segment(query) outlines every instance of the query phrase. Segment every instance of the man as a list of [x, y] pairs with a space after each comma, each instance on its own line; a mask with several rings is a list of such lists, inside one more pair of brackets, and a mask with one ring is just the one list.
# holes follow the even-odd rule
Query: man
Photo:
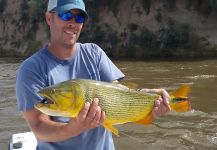
[[[51, 37], [50, 38], [50, 43], [22, 63], [17, 74], [16, 91], [19, 110], [21, 110], [25, 119], [37, 138], [37, 150], [113, 150], [114, 146], [112, 138], [112, 134], [101, 126], [106, 116], [106, 115], [97, 104], [99, 100], [95, 98], [93, 103], [89, 103], [87, 102], [79, 114], [76, 118], [50, 117], [40, 112], [34, 108], [34, 104], [43, 99], [36, 92], [47, 86], [55, 84], [64, 81], [77, 78], [99, 80], [109, 82], [117, 82], [125, 76], [111, 61], [106, 55], [101, 48], [94, 44], [89, 43], [85, 44], [77, 43], [83, 24], [88, 17], [83, 0], [49, 0], [46, 15], [46, 21], [50, 28]], [[162, 99], [161, 97], [155, 102], [155, 106], [153, 109], [153, 117], [160, 116], [170, 110], [167, 101], [169, 97], [168, 93], [162, 89], [144, 89], [142, 90], [153, 92], [162, 92]]]

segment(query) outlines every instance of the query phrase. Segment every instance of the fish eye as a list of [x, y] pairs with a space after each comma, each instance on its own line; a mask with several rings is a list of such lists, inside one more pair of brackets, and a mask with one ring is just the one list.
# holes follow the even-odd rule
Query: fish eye
[[53, 104], [55, 103], [51, 100], [47, 98], [45, 98], [40, 102], [43, 104]]

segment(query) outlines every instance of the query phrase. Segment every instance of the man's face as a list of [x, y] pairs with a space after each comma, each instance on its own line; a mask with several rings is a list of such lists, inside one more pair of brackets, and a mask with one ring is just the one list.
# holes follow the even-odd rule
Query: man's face
[[[75, 44], [77, 40], [79, 37], [83, 24], [84, 23], [77, 23], [74, 18], [68, 21], [64, 21], [60, 19], [57, 13], [48, 13], [50, 14], [46, 15], [48, 25], [50, 26], [51, 37], [51, 41], [56, 43], [57, 44], [66, 48], [72, 48]], [[76, 15], [82, 13], [78, 10], [71, 10], [72, 13]], [[49, 22], [47, 17], [50, 17], [50, 21]]]

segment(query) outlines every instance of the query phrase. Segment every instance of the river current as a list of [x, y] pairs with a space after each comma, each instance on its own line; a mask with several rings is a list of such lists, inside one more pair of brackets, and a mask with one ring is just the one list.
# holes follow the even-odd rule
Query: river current
[[[217, 149], [217, 60], [205, 60], [201, 61], [170, 61], [172, 62], [164, 61], [150, 61], [146, 62], [134, 61], [115, 61], [115, 63], [122, 71], [126, 76], [125, 81], [138, 84], [138, 88], [146, 87], [147, 88], [164, 88], [169, 91], [173, 91], [183, 84], [189, 84], [191, 88], [189, 96], [192, 107], [191, 111], [184, 113], [169, 112], [166, 116], [155, 119], [152, 125], [144, 126], [131, 123], [117, 126], [120, 133], [120, 137], [114, 137], [115, 145], [117, 150], [160, 150], [176, 149], [181, 150], [200, 150], [207, 149], [212, 150]], [[2, 150], [7, 150], [7, 145], [12, 134], [30, 131], [17, 108], [15, 93], [15, 86], [16, 72], [22, 60], [18, 60], [13, 58], [1, 58], [0, 61], [0, 146]]]

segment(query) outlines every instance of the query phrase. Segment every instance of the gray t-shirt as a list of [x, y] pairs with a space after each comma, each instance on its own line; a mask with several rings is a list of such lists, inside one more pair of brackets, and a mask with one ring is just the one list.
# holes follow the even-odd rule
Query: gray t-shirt
[[[36, 93], [42, 88], [68, 80], [73, 79], [86, 79], [99, 80], [103, 81], [110, 82], [114, 80], [119, 80], [125, 76], [112, 62], [107, 56], [101, 48], [95, 44], [88, 43], [86, 44], [76, 43], [76, 51], [72, 57], [66, 60], [61, 60], [53, 55], [48, 51], [47, 46], [36, 53], [22, 63], [17, 73], [16, 88], [16, 93], [19, 110], [22, 111], [30, 110], [34, 108], [34, 104], [43, 99]], [[38, 139], [37, 150], [114, 150], [114, 145], [112, 137], [112, 134], [103, 127], [98, 127], [82, 133], [80, 135], [61, 142], [43, 142]], [[52, 117], [53, 121], [67, 122], [69, 118], [57, 117]]]

